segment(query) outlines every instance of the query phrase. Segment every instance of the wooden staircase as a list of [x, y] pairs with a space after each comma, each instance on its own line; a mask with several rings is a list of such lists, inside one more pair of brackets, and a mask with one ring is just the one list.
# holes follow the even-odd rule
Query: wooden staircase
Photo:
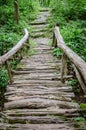
[[[3, 120], [1, 124], [0, 125], [0, 130], [76, 130], [79, 128], [73, 128], [76, 123], [73, 119], [79, 116], [78, 109], [79, 109], [79, 105], [75, 102], [74, 101], [75, 96], [74, 94], [71, 86], [67, 85], [67, 83], [61, 83], [60, 79], [61, 77], [60, 71], [61, 67], [61, 60], [60, 60], [56, 58], [52, 55], [52, 47], [49, 46], [48, 43], [50, 40], [49, 38], [40, 36], [40, 37], [32, 39], [34, 40], [34, 41], [37, 45], [38, 46], [34, 47], [35, 52], [34, 54], [30, 56], [28, 55], [23, 58], [18, 66], [13, 78], [14, 80], [13, 84], [7, 86], [7, 90], [5, 94], [5, 97], [6, 101], [4, 105], [4, 110], [2, 114]], [[39, 18], [42, 17], [44, 18], [44, 21], [40, 21], [40, 22], [45, 22], [47, 17], [50, 13], [45, 11], [40, 14], [43, 14], [38, 16], [37, 23]], [[39, 26], [41, 25], [37, 24], [38, 25], [31, 24], [32, 28], [34, 25], [35, 29], [40, 29]], [[42, 29], [46, 29], [46, 25], [42, 24]], [[33, 35], [36, 35], [36, 31], [35, 34]], [[38, 36], [38, 31], [37, 34]]]

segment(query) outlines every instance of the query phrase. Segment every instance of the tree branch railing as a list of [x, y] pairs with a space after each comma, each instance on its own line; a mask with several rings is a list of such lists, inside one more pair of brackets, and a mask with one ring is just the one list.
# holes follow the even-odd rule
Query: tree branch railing
[[30, 46], [25, 43], [28, 42], [29, 42], [29, 35], [27, 29], [24, 29], [24, 33], [25, 33], [22, 39], [9, 51], [5, 54], [1, 56], [0, 57], [0, 68], [2, 68], [2, 65], [5, 64], [8, 72], [10, 83], [13, 83], [12, 73], [11, 68], [9, 61], [15, 54], [19, 52], [22, 56], [22, 49], [24, 45], [28, 48]]
[[82, 60], [80, 56], [79, 56], [67, 46], [66, 45], [60, 33], [59, 28], [57, 25], [54, 29], [53, 42], [52, 46], [55, 47], [56, 47], [60, 48], [63, 52], [62, 61], [61, 76], [61, 81], [64, 82], [65, 82], [64, 79], [65, 75], [67, 75], [67, 58], [70, 60], [73, 65], [75, 73], [76, 73], [76, 76], [81, 86], [84, 93], [86, 94], [86, 62], [83, 60]]

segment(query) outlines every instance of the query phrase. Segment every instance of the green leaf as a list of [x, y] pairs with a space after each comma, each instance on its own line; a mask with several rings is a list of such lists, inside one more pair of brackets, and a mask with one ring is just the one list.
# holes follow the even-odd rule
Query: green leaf
[[80, 105], [80, 109], [81, 107], [82, 109], [86, 108], [86, 103], [81, 103]]
[[74, 118], [74, 120], [80, 122], [81, 121], [85, 121], [85, 118], [81, 117], [78, 117]]

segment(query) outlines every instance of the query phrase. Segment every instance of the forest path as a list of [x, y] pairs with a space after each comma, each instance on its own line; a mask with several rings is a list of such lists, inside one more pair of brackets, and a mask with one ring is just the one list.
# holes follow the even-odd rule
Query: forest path
[[67, 85], [66, 83], [64, 84], [59, 80], [61, 73], [60, 75], [61, 64], [61, 60], [60, 60], [56, 58], [52, 55], [52, 48], [47, 44], [51, 41], [50, 40], [46, 35], [46, 31], [47, 31], [46, 27], [48, 26], [47, 22], [47, 18], [50, 16], [50, 12], [46, 9], [47, 10], [42, 10], [35, 21], [31, 23], [32, 31], [31, 36], [34, 41], [36, 44], [33, 51], [33, 55], [29, 56], [28, 55], [24, 57], [21, 61], [20, 65], [18, 66], [14, 76], [14, 81], [12, 85], [8, 85], [7, 87], [7, 91], [5, 94], [6, 102], [4, 105], [3, 118], [3, 122], [0, 126], [1, 127], [0, 129], [3, 130], [55, 130], [77, 130], [73, 127], [75, 123], [76, 122], [72, 120], [80, 115], [79, 114], [76, 109], [79, 109], [79, 105], [73, 101], [73, 100], [75, 96], [72, 90], [72, 87]]

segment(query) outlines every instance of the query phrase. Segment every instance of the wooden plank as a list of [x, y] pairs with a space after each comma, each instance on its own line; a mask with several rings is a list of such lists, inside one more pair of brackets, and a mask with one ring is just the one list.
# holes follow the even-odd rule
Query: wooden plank
[[13, 124], [7, 124], [5, 123], [3, 124], [4, 123], [0, 124], [0, 128], [1, 130], [5, 130], [6, 128], [10, 130], [61, 130], [59, 129], [64, 130], [75, 130], [75, 128], [73, 128], [73, 125], [72, 127], [70, 123], [66, 123], [64, 124], [65, 123], [61, 124], [63, 123], [59, 124], [60, 123], [56, 124], [58, 123], [54, 124], [49, 124], [49, 125], [45, 123], [46, 124], [27, 124], [29, 123], [25, 124], [17, 124], [11, 125]]
[[8, 71], [9, 78], [11, 85], [13, 82], [13, 78], [10, 65], [8, 61], [7, 60], [5, 64], [6, 64], [7, 71]]
[[79, 115], [79, 113], [77, 113], [77, 109], [61, 109], [60, 107], [60, 109], [57, 107], [51, 107], [47, 109], [18, 109], [8, 110], [0, 114], [3, 116], [3, 113], [5, 115], [6, 114], [8, 116], [13, 116], [14, 118], [14, 116], [18, 117], [21, 116], [19, 117], [24, 116], [45, 116], [49, 115], [53, 116], [51, 115], [60, 116], [68, 116], [72, 117], [72, 115], [76, 115], [75, 116]]
[[65, 101], [54, 100], [44, 99], [37, 98], [34, 98], [30, 99], [25, 99], [21, 100], [13, 101], [6, 103], [5, 104], [5, 109], [9, 109], [20, 108], [27, 108], [32, 109], [33, 108], [34, 109], [47, 108], [51, 106], [57, 106], [61, 108], [67, 109], [76, 108], [78, 109], [79, 107], [80, 106], [76, 103], [69, 102]]
[[65, 121], [65, 119], [58, 116], [59, 117], [55, 116], [29, 116], [15, 117], [16, 116], [12, 117], [8, 116], [7, 119], [7, 120], [10, 124], [14, 124], [14, 121], [16, 123], [27, 124], [25, 123], [29, 124], [27, 123], [34, 124], [46, 124], [44, 123], [49, 124], [58, 124], [56, 123], [61, 124], [59, 123], [63, 124], [65, 124], [63, 123], [68, 121]]
[[67, 57], [64, 53], [62, 57], [62, 62], [61, 75], [61, 80], [63, 84], [65, 82], [65, 78], [64, 78], [67, 74]]
[[75, 66], [76, 65], [73, 65], [76, 76], [79, 82], [84, 93], [86, 93], [86, 87], [84, 83], [80, 74]]

